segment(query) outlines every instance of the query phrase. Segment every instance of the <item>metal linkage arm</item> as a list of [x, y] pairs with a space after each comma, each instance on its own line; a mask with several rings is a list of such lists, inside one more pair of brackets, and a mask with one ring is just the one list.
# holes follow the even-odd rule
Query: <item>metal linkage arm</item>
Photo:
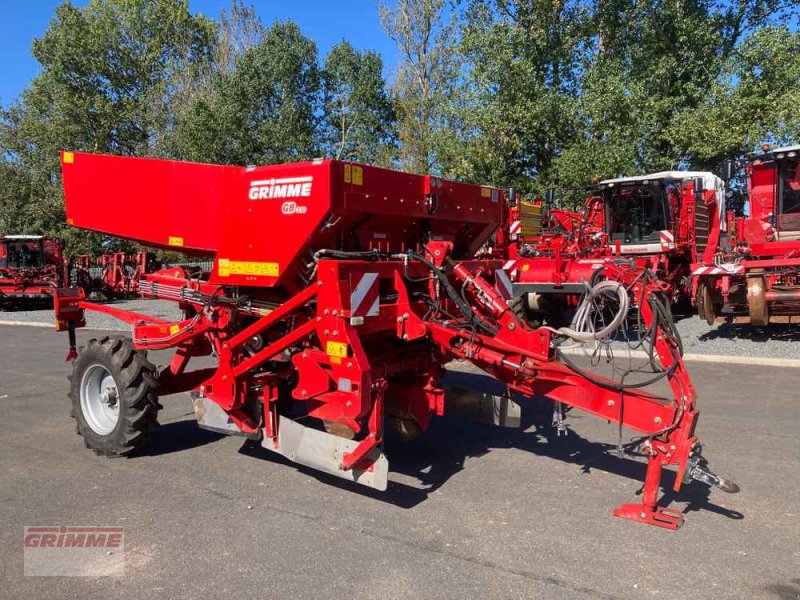
[[644, 449], [648, 459], [642, 503], [622, 505], [614, 511], [615, 515], [675, 530], [683, 523], [683, 514], [657, 505], [658, 492], [663, 466], [677, 465], [674, 489], [679, 490], [683, 482], [690, 477], [706, 482], [722, 481], [721, 488], [729, 492], [738, 487], [707, 472], [697, 473], [699, 446], [694, 431], [699, 413], [695, 407], [696, 393], [682, 359], [678, 343], [659, 320], [657, 298], [660, 287], [632, 271], [609, 269], [605, 278], [619, 280], [638, 304], [643, 324], [653, 335], [655, 353], [662, 371], [655, 378], [666, 377], [673, 394], [673, 399], [662, 398], [632, 386], [583, 371], [570, 361], [560, 362], [551, 344], [552, 332], [542, 328], [532, 330], [515, 317], [485, 279], [456, 265], [452, 273], [465, 284], [472, 287], [477, 307], [501, 325], [494, 336], [452, 327], [445, 323], [434, 322], [426, 323], [434, 341], [448, 354], [470, 362], [507, 384], [509, 388], [530, 397], [538, 394], [587, 411], [607, 420], [620, 423], [645, 435]]

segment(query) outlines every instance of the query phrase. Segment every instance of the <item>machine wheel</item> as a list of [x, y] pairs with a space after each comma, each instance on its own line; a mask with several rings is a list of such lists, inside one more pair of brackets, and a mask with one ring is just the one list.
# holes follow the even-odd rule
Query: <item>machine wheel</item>
[[161, 407], [157, 399], [157, 386], [155, 366], [148, 361], [145, 354], [134, 349], [130, 340], [122, 337], [106, 337], [101, 340], [91, 339], [85, 347], [81, 348], [74, 362], [69, 396], [71, 400], [71, 414], [76, 420], [77, 433], [83, 437], [86, 446], [105, 456], [122, 456], [144, 448], [149, 444], [153, 430], [157, 425], [157, 412]]
[[542, 323], [540, 318], [536, 318], [542, 316], [532, 314], [528, 307], [527, 293], [513, 298], [508, 301], [508, 305], [511, 312], [521, 321], [534, 329], [540, 327]]
[[769, 314], [768, 305], [765, 297], [766, 289], [766, 284], [764, 278], [760, 276], [747, 277], [747, 299], [750, 322], [751, 326], [766, 326], [769, 322]]
[[710, 289], [705, 283], [701, 282], [698, 286], [696, 304], [699, 317], [705, 320], [709, 325], [713, 325], [716, 319], [715, 308]]

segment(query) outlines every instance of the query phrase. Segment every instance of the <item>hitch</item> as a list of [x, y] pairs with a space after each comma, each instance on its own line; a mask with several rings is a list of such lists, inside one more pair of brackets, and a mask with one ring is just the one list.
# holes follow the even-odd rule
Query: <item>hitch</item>
[[687, 483], [692, 479], [710, 486], [716, 487], [727, 493], [738, 493], [740, 490], [740, 486], [731, 480], [723, 478], [713, 473], [708, 467], [707, 460], [701, 455], [699, 445], [694, 454], [689, 458], [686, 469], [683, 482]]

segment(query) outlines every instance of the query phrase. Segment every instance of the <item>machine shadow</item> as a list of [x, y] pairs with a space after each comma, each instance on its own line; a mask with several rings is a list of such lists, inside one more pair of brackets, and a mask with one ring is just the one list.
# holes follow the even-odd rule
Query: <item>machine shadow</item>
[[800, 341], [800, 327], [796, 324], [783, 324], [773, 323], [765, 327], [753, 327], [748, 324], [730, 323], [722, 323], [715, 329], [702, 334], [697, 338], [701, 341], [709, 341], [720, 339], [746, 340], [761, 343], [765, 343], [769, 341], [796, 342]]
[[[297, 464], [250, 441], [244, 443], [239, 453], [255, 458], [273, 461], [292, 467], [305, 474], [329, 485], [407, 509], [417, 506], [464, 468], [467, 460], [485, 455], [493, 450], [503, 448], [517, 448], [536, 455], [580, 466], [585, 475], [597, 470], [643, 482], [646, 465], [642, 459], [630, 454], [619, 455], [617, 445], [590, 441], [571, 430], [566, 436], [559, 436], [552, 424], [553, 402], [543, 397], [524, 404], [522, 426], [518, 429], [503, 428], [455, 417], [437, 418], [420, 438], [412, 442], [404, 442], [392, 431], [387, 431], [384, 447], [390, 465], [390, 478], [386, 492], [377, 491]], [[677, 493], [671, 490], [672, 479], [667, 475], [659, 504], [665, 507], [675, 502], [687, 503], [682, 512], [709, 511], [731, 519], [742, 519], [745, 515], [710, 502], [710, 488], [693, 480]], [[444, 379], [445, 384], [460, 384], [475, 389], [496, 393], [503, 388], [502, 384], [486, 375], [451, 371]], [[583, 414], [576, 411], [569, 419], [583, 419]]]
[[767, 586], [765, 589], [769, 596], [782, 600], [797, 600], [800, 596], [800, 579], [796, 578], [787, 583], [778, 583]]
[[200, 428], [194, 418], [190, 416], [189, 418], [158, 425], [153, 434], [153, 442], [151, 446], [138, 456], [159, 456], [192, 449], [214, 442], [226, 437], [224, 434], [217, 433]]

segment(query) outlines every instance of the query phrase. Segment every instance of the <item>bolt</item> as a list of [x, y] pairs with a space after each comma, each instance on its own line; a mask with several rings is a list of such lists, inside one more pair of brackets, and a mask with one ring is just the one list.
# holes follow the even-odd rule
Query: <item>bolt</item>
[[302, 354], [302, 358], [307, 359], [308, 357], [307, 351]]
[[329, 310], [327, 308], [325, 309], [324, 309], [323, 313], [326, 317], [329, 313]]
[[330, 334], [330, 330], [326, 329], [324, 331], [324, 335], [326, 335], [326, 336]]
[[332, 335], [334, 336], [332, 337], [338, 337], [338, 335], [339, 335], [337, 330], [334, 330]]
[[353, 363], [352, 362], [348, 362], [347, 364], [347, 368], [351, 368], [353, 367]]
[[657, 425], [661, 424], [662, 421], [660, 417], [659, 418], [658, 416], [654, 418], [654, 423]]
[[614, 407], [615, 405], [615, 401], [613, 400], [608, 400], [607, 404], [609, 408], [610, 407]]
[[509, 323], [509, 330], [514, 330], [516, 326], [515, 323], [511, 322], [513, 323]]
[[403, 340], [406, 340], [406, 342], [409, 338], [410, 337], [406, 334], [403, 335]]
[[670, 450], [674, 452], [676, 450], [676, 446], [674, 445], [670, 445]]
[[646, 514], [643, 510], [641, 513], [640, 511], [640, 517], [644, 519], [645, 517], [646, 519]]
[[409, 318], [409, 313], [404, 313], [402, 318], [404, 319], [404, 320]]
[[402, 323], [403, 321], [403, 317], [398, 317], [397, 320], [398, 323]]
[[352, 404], [352, 402], [348, 400], [347, 402], [346, 400], [346, 407], [350, 407]]
[[332, 314], [333, 316], [337, 316], [338, 312], [337, 310], [333, 310]]
[[303, 396], [307, 396], [307, 392], [304, 388], [301, 392], [302, 397]]

